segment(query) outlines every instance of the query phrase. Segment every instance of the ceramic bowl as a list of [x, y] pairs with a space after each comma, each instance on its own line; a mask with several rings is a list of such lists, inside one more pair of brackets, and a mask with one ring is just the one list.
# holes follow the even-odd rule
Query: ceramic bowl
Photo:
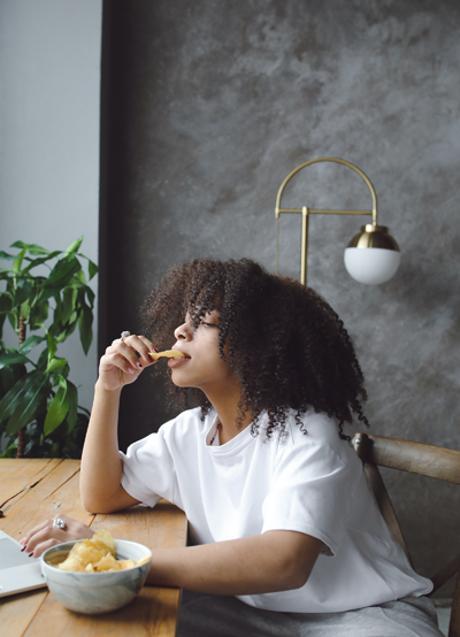
[[41, 570], [49, 589], [64, 607], [70, 610], [86, 614], [98, 614], [112, 611], [122, 607], [129, 603], [143, 587], [150, 568], [152, 553], [146, 546], [135, 542], [123, 540], [115, 540], [117, 559], [143, 560], [142, 565], [119, 571], [93, 573], [64, 571], [52, 564], [64, 559], [76, 541], [59, 544], [48, 549], [40, 557]]

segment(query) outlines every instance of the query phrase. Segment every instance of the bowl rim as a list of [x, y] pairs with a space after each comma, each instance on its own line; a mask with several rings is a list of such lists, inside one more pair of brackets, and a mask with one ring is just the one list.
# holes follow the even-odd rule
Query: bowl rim
[[115, 542], [125, 542], [131, 544], [135, 544], [142, 547], [147, 550], [149, 554], [145, 556], [145, 563], [126, 568], [116, 571], [103, 571], [97, 572], [75, 571], [67, 571], [60, 569], [46, 561], [45, 558], [48, 553], [53, 550], [58, 550], [64, 547], [72, 546], [79, 542], [89, 538], [83, 538], [78, 540], [71, 540], [54, 545], [45, 550], [40, 556], [40, 563], [53, 571], [62, 575], [67, 573], [69, 574], [83, 576], [98, 576], [102, 575], [109, 576], [116, 575], [120, 573], [125, 573], [144, 566], [151, 563], [152, 557], [152, 552], [150, 548], [143, 544], [132, 540], [126, 540], [118, 538], [113, 538]]

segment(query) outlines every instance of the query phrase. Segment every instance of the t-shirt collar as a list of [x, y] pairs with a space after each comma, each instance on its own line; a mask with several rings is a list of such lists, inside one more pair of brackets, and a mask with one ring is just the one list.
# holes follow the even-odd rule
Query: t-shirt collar
[[204, 429], [203, 443], [211, 454], [220, 456], [235, 452], [242, 448], [254, 440], [254, 436], [251, 435], [251, 423], [247, 425], [247, 426], [228, 442], [218, 445], [215, 444], [211, 445], [210, 442], [216, 430], [218, 419], [218, 414], [213, 410], [206, 416], [206, 425]]

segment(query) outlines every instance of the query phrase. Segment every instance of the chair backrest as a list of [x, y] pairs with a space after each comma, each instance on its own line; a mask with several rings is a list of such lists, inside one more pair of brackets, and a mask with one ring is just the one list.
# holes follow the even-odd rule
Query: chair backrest
[[[395, 539], [403, 548], [411, 562], [411, 557], [394, 509], [377, 466], [392, 468], [450, 482], [454, 484], [460, 484], [460, 451], [402, 439], [371, 435], [361, 432], [355, 434], [352, 439], [353, 447], [364, 464], [364, 468], [369, 482], [381, 511]], [[434, 585], [433, 593], [452, 577], [456, 577], [455, 586], [449, 630], [449, 637], [460, 637], [460, 553], [445, 566], [431, 577]]]

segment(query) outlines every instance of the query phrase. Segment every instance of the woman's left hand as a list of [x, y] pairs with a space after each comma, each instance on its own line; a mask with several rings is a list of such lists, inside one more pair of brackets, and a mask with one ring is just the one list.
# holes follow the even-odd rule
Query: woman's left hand
[[63, 529], [53, 524], [54, 519], [47, 520], [33, 528], [20, 540], [23, 550], [34, 557], [38, 557], [47, 549], [57, 544], [78, 539], [91, 538], [94, 532], [88, 526], [73, 518], [62, 514], [56, 517], [65, 523], [65, 528]]

